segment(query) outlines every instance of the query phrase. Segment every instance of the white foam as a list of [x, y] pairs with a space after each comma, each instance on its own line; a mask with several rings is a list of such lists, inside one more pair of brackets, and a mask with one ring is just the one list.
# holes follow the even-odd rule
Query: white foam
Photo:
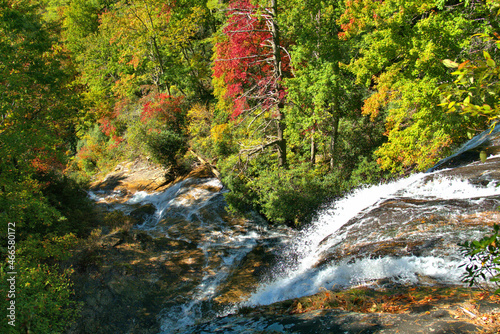
[[406, 178], [394, 182], [356, 189], [350, 194], [342, 199], [335, 202], [328, 208], [322, 211], [318, 216], [317, 220], [311, 224], [311, 226], [303, 231], [295, 238], [290, 251], [297, 260], [297, 265], [292, 268], [293, 272], [298, 273], [308, 269], [317, 262], [323, 250], [330, 246], [326, 244], [321, 245], [321, 242], [328, 236], [335, 232], [350, 220], [359, 214], [364, 210], [372, 207], [384, 199], [392, 196], [402, 189], [406, 189], [417, 181], [422, 179], [425, 175], [423, 174], [416, 174]]
[[477, 198], [500, 194], [500, 188], [492, 184], [487, 187], [475, 186], [465, 180], [434, 175], [429, 181], [426, 177], [430, 174], [416, 174], [407, 178], [384, 184], [358, 189], [342, 199], [333, 203], [319, 214], [315, 222], [293, 239], [289, 247], [282, 253], [286, 254], [284, 263], [273, 271], [274, 275], [267, 284], [263, 284], [247, 301], [248, 305], [266, 304], [316, 293], [321, 288], [330, 288], [334, 286], [350, 286], [377, 279], [398, 277], [400, 281], [407, 283], [415, 283], [418, 275], [432, 276], [444, 283], [460, 284], [459, 261], [450, 257], [445, 258], [431, 257], [410, 257], [396, 258], [388, 257], [377, 259], [363, 259], [351, 264], [343, 263], [320, 269], [315, 269], [324, 251], [343, 240], [341, 236], [334, 233], [352, 219], [368, 210], [372, 210], [389, 198], [402, 197], [432, 199], [454, 199]]
[[401, 284], [416, 284], [419, 280], [419, 276], [429, 276], [443, 283], [454, 284], [460, 284], [460, 273], [459, 266], [462, 261], [455, 259], [446, 259], [434, 257], [418, 257], [413, 256], [400, 258], [388, 257], [373, 259], [366, 258], [352, 263], [342, 263], [321, 269], [311, 269], [298, 276], [289, 276], [261, 286], [242, 306], [267, 305], [276, 302], [314, 294], [324, 289], [345, 288], [368, 283], [375, 280], [384, 279], [390, 279]]
[[495, 183], [491, 182], [486, 187], [480, 187], [472, 184], [466, 179], [450, 177], [436, 177], [431, 180], [426, 182], [416, 183], [413, 187], [402, 190], [398, 195], [420, 199], [431, 199], [435, 198], [448, 200], [451, 199], [463, 199], [496, 195], [500, 194], [500, 189]]

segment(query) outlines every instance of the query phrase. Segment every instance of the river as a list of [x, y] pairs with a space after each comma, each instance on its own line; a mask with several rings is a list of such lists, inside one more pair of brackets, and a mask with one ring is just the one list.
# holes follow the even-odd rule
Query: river
[[[393, 284], [415, 285], [460, 284], [464, 259], [460, 252], [459, 243], [482, 236], [499, 217], [496, 211], [500, 203], [500, 188], [495, 177], [489, 177], [488, 168], [497, 168], [500, 157], [489, 157], [486, 164], [474, 163], [462, 171], [457, 169], [418, 174], [392, 182], [357, 189], [343, 198], [325, 206], [309, 226], [299, 231], [280, 226], [271, 226], [257, 216], [247, 220], [234, 218], [225, 211], [224, 186], [216, 178], [188, 178], [161, 192], [137, 192], [126, 202], [108, 205], [110, 209], [119, 209], [129, 214], [139, 206], [152, 205], [155, 210], [136, 227], [155, 237], [162, 236], [188, 244], [197, 250], [197, 255], [183, 259], [193, 271], [189, 279], [181, 271], [177, 277], [181, 287], [176, 296], [166, 301], [157, 316], [161, 329], [160, 334], [197, 332], [195, 326], [236, 313], [241, 308], [267, 304], [314, 294], [325, 289], [346, 289], [354, 286], [369, 285], [380, 288]], [[89, 194], [99, 203], [111, 203], [116, 194], [102, 191]], [[165, 259], [176, 250], [165, 250]]]

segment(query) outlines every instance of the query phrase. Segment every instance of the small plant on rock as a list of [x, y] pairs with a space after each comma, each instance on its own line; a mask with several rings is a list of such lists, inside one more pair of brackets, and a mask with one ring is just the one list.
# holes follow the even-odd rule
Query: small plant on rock
[[[496, 294], [500, 294], [500, 236], [499, 234], [500, 226], [495, 224], [493, 227], [494, 233], [491, 235], [485, 235], [481, 240], [467, 241], [461, 245], [462, 254], [468, 258], [468, 262], [462, 265], [466, 271], [462, 277], [462, 281], [469, 284], [469, 286], [475, 286], [485, 290], [492, 291]], [[488, 283], [489, 280], [492, 284]]]

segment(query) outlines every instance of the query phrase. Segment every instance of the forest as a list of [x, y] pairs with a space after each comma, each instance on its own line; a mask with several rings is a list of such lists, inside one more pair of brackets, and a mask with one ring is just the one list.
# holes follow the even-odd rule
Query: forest
[[[500, 117], [500, 51], [499, 0], [287, 0], [0, 0], [0, 231], [1, 245], [0, 290], [9, 291], [9, 272], [16, 271], [16, 328], [3, 321], [0, 327], [18, 333], [62, 333], [78, 315], [79, 304], [72, 296], [71, 269], [62, 265], [80, 239], [89, 233], [94, 223], [86, 213], [90, 205], [83, 190], [92, 179], [113, 169], [120, 162], [141, 157], [168, 167], [174, 176], [184, 174], [200, 156], [218, 168], [224, 185], [231, 191], [226, 194], [229, 210], [243, 214], [254, 209], [272, 223], [300, 227], [308, 223], [322, 204], [362, 184], [376, 183], [429, 168], [474, 135], [492, 126]], [[11, 301], [2, 297], [0, 305], [5, 310]]]

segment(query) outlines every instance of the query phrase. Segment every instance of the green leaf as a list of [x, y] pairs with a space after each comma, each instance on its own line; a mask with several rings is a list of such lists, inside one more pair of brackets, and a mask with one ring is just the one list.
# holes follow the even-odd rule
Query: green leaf
[[459, 64], [449, 59], [445, 59], [444, 61], [443, 59], [443, 63], [446, 67], [451, 68], [458, 68], [459, 66]]
[[492, 113], [493, 110], [492, 109], [489, 105], [485, 104], [482, 107], [484, 113], [488, 114]]

